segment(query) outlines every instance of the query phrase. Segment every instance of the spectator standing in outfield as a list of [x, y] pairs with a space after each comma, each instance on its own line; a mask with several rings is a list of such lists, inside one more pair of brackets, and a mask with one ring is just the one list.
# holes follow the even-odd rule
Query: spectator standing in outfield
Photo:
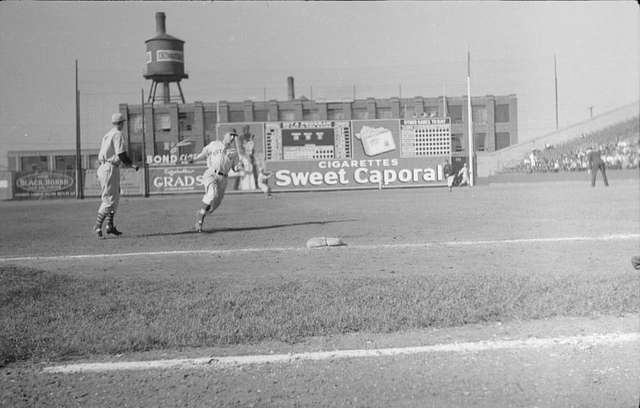
[[213, 141], [204, 147], [203, 150], [189, 161], [191, 163], [206, 157], [207, 169], [203, 175], [203, 184], [205, 189], [205, 193], [202, 199], [202, 205], [198, 212], [195, 227], [196, 232], [202, 232], [205, 218], [207, 214], [211, 214], [220, 204], [224, 196], [228, 181], [227, 177], [230, 170], [238, 171], [240, 160], [238, 150], [231, 147], [238, 135], [234, 131], [226, 133], [223, 137], [222, 141]]
[[455, 178], [455, 174], [449, 161], [444, 162], [443, 171], [445, 177], [447, 181], [447, 185], [451, 193], [453, 185]]
[[466, 161], [463, 166], [458, 173], [458, 177], [462, 178], [461, 179], [459, 186], [467, 185], [470, 188], [469, 173]]
[[97, 170], [97, 175], [101, 188], [101, 197], [102, 201], [98, 211], [94, 232], [99, 239], [103, 237], [102, 227], [105, 220], [107, 221], [106, 233], [118, 236], [122, 233], [114, 226], [114, 218], [119, 203], [120, 195], [120, 177], [119, 168], [120, 164], [134, 168], [138, 171], [138, 166], [133, 165], [125, 150], [122, 134], [123, 125], [125, 121], [124, 117], [119, 113], [112, 114], [112, 123], [113, 127], [106, 133], [102, 139], [100, 150], [98, 155], [99, 167]]
[[609, 186], [606, 174], [605, 164], [601, 157], [601, 151], [593, 146], [587, 153], [587, 159], [591, 176], [591, 183], [592, 187], [595, 187], [597, 171], [600, 170], [602, 174], [604, 185]]

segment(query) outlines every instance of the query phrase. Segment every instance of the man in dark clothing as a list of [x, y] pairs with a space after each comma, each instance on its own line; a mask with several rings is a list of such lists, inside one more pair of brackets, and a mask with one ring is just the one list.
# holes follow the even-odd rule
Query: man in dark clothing
[[599, 169], [601, 172], [603, 177], [604, 185], [608, 187], [608, 182], [606, 174], [605, 164], [601, 157], [600, 151], [593, 146], [587, 153], [587, 156], [589, 168], [591, 173], [591, 183], [592, 187], [595, 187], [596, 176]]
[[445, 177], [447, 181], [447, 185], [449, 189], [449, 191], [452, 191], [452, 188], [454, 183], [455, 173], [449, 161], [445, 161], [443, 167], [443, 172]]

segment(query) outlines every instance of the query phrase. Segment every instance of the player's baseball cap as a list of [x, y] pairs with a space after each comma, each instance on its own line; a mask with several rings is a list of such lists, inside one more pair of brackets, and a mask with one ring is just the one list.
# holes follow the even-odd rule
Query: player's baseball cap
[[121, 123], [125, 121], [125, 119], [121, 113], [114, 113], [111, 118], [111, 120], [112, 124], [116, 124]]

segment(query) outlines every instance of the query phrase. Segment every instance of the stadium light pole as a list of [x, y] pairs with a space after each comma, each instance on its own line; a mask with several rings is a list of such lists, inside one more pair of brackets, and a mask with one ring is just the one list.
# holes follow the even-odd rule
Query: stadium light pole
[[468, 159], [469, 167], [468, 169], [469, 173], [469, 185], [474, 186], [475, 182], [474, 161], [473, 159], [474, 149], [473, 132], [472, 115], [471, 90], [470, 85], [470, 50], [467, 53], [467, 99], [468, 121], [468, 139], [469, 161]]

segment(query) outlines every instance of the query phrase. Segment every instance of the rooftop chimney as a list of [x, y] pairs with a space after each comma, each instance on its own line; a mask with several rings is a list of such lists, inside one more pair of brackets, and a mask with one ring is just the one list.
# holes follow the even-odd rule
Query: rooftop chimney
[[292, 76], [288, 76], [290, 77], [287, 77], [287, 86], [288, 96], [288, 100], [291, 101], [295, 99], [294, 83], [294, 79]]

